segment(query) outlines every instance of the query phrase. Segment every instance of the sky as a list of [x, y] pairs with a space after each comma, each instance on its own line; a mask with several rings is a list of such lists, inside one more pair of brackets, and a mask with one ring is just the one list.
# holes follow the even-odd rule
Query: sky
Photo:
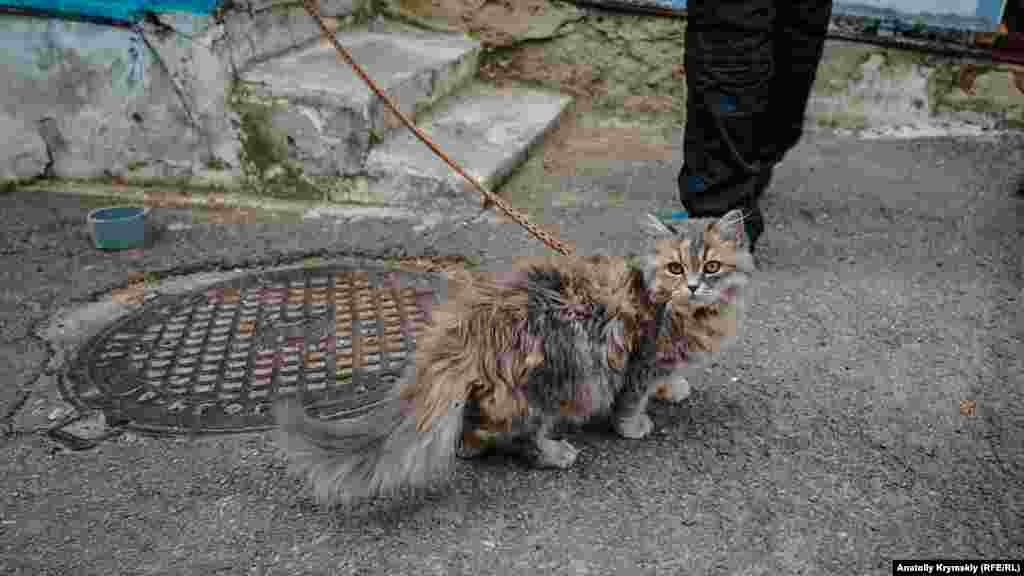
[[855, 3], [878, 7], [889, 7], [906, 12], [915, 12], [948, 13], [971, 16], [975, 15], [979, 0], [836, 0], [840, 3]]

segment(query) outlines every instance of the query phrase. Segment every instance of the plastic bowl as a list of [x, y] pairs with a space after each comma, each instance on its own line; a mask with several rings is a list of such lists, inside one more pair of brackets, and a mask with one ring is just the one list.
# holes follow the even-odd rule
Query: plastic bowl
[[118, 206], [95, 209], [90, 212], [87, 219], [90, 231], [96, 248], [108, 250], [115, 250], [139, 248], [145, 244], [146, 234], [145, 216], [149, 213], [149, 208], [136, 206]]

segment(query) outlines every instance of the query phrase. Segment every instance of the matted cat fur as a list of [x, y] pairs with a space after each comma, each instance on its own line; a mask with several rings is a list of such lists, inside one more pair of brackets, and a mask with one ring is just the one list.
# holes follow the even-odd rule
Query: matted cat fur
[[417, 346], [416, 356], [389, 400], [360, 418], [324, 422], [310, 417], [295, 400], [276, 406], [281, 444], [297, 472], [308, 477], [317, 501], [326, 506], [413, 491], [444, 479], [456, 455], [471, 455], [493, 445], [517, 448], [538, 467], [569, 468], [579, 453], [567, 440], [550, 437], [555, 425], [562, 421], [582, 422], [595, 417], [608, 417], [615, 431], [624, 438], [641, 439], [653, 429], [645, 408], [651, 396], [678, 402], [690, 394], [686, 374], [733, 341], [741, 323], [745, 289], [755, 270], [739, 210], [718, 219], [692, 219], [669, 223], [648, 215], [643, 223], [652, 236], [652, 250], [637, 257], [592, 256], [524, 258], [516, 263], [512, 272], [497, 276], [461, 272], [449, 299], [431, 310], [432, 322]]

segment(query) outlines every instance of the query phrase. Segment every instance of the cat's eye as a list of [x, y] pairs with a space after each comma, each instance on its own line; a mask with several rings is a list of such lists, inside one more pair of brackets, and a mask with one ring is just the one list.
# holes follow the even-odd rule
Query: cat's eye
[[684, 274], [684, 268], [681, 263], [677, 262], [672, 262], [667, 265], [667, 269], [670, 274], [677, 276]]
[[709, 274], [714, 274], [720, 271], [721, 267], [721, 263], [717, 261], [709, 261], [704, 264], [704, 273]]

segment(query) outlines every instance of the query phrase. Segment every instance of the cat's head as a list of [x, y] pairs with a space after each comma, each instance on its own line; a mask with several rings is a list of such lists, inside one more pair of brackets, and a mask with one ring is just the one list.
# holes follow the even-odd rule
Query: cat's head
[[697, 218], [666, 221], [648, 213], [645, 221], [646, 227], [655, 236], [654, 249], [643, 258], [642, 267], [645, 284], [655, 302], [666, 302], [680, 299], [700, 305], [729, 301], [746, 284], [755, 269], [753, 259], [749, 250], [750, 242], [745, 232], [743, 212], [734, 210], [719, 218]]

